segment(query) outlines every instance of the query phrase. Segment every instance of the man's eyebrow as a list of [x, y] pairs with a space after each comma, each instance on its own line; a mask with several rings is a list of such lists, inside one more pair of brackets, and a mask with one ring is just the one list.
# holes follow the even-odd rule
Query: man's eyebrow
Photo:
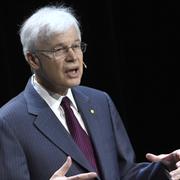
[[66, 46], [66, 45], [62, 43], [57, 43], [59, 44], [54, 45], [54, 49], [56, 47], [61, 47], [62, 45], [62, 47]]

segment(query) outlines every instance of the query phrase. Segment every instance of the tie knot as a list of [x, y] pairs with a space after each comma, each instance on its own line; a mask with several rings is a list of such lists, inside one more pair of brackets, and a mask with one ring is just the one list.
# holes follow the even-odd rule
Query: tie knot
[[70, 103], [71, 103], [69, 98], [67, 96], [63, 97], [63, 98], [61, 102], [62, 107], [70, 107]]

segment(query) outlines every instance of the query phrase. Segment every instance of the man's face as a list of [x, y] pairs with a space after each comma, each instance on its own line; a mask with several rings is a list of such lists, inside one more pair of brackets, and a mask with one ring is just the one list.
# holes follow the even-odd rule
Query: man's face
[[83, 54], [80, 48], [78, 48], [80, 45], [80, 38], [78, 33], [76, 29], [72, 26], [66, 31], [62, 33], [56, 34], [50, 37], [48, 41], [49, 42], [42, 42], [37, 46], [39, 50], [56, 50], [56, 52], [38, 52], [37, 55], [39, 63], [37, 70], [35, 71], [36, 77], [39, 83], [49, 90], [60, 94], [65, 94], [67, 90], [67, 89], [80, 84], [82, 75], [83, 73]]

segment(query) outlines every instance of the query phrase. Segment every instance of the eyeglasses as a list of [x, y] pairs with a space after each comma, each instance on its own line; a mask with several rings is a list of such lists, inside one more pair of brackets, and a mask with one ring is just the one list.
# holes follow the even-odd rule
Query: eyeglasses
[[62, 58], [66, 56], [70, 48], [71, 49], [72, 49], [74, 53], [78, 54], [82, 52], [84, 53], [86, 51], [87, 45], [86, 43], [82, 42], [80, 43], [76, 43], [70, 46], [63, 46], [57, 47], [53, 49], [47, 50], [49, 49], [39, 50], [38, 49], [33, 51], [34, 54], [39, 53], [43, 53], [44, 55], [50, 57], [48, 58], [52, 58], [57, 59]]

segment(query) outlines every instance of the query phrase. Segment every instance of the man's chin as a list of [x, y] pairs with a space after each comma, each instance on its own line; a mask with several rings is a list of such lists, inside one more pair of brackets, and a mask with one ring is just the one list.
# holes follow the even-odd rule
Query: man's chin
[[81, 81], [79, 81], [75, 80], [77, 81], [72, 81], [67, 85], [69, 85], [69, 89], [70, 88], [80, 85]]

